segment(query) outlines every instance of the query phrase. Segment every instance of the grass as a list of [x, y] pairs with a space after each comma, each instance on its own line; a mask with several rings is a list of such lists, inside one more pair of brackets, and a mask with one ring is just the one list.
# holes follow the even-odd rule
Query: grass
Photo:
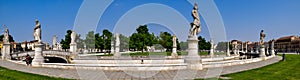
[[241, 72], [224, 75], [221, 76], [226, 77], [230, 77], [235, 80], [299, 80], [300, 78], [300, 55], [296, 55], [291, 54], [287, 55], [286, 56], [286, 61], [283, 61], [269, 65], [264, 67]]
[[67, 80], [69, 79], [58, 78], [45, 76], [36, 74], [27, 73], [14, 70], [10, 70], [6, 68], [0, 67], [0, 80]]

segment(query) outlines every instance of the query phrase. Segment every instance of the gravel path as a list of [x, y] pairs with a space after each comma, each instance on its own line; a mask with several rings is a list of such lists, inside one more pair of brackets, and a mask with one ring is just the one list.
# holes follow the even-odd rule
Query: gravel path
[[174, 80], [172, 79], [179, 80], [187, 79], [202, 78], [215, 77], [219, 75], [220, 74], [226, 74], [238, 72], [251, 69], [262, 67], [267, 65], [272, 64], [281, 60], [281, 57], [277, 56], [276, 57], [263, 61], [252, 63], [240, 65], [231, 66], [215, 68], [210, 68], [198, 71], [192, 70], [182, 70], [162, 71], [115, 71], [95, 70], [84, 70], [76, 69], [78, 70], [72, 69], [65, 69], [49, 68], [45, 68], [31, 67], [7, 61], [0, 60], [0, 66], [15, 70], [37, 74], [45, 75], [49, 76], [67, 78], [73, 79], [98, 80], [108, 80], [106, 79], [115, 80], [144, 80]]

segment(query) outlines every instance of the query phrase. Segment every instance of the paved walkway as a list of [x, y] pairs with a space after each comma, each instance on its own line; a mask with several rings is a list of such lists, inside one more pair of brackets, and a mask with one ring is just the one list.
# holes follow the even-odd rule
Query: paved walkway
[[71, 69], [66, 69], [46, 68], [37, 68], [25, 66], [26, 65], [17, 64], [7, 61], [0, 60], [0, 66], [2, 66], [10, 69], [15, 70], [32, 73], [56, 77], [68, 78], [75, 79], [96, 80], [108, 80], [106, 79], [115, 80], [146, 80], [144, 79], [151, 80], [174, 80], [172, 79], [178, 80], [189, 79], [200, 78], [204, 78], [218, 76], [218, 74], [226, 74], [238, 72], [251, 69], [257, 68], [271, 64], [277, 62], [281, 60], [281, 57], [277, 56], [276, 57], [263, 61], [252, 63], [240, 65], [231, 66], [215, 68], [211, 68], [198, 71], [190, 70], [182, 70], [162, 71], [114, 71], [94, 70], [83, 70], [77, 69], [79, 70]]

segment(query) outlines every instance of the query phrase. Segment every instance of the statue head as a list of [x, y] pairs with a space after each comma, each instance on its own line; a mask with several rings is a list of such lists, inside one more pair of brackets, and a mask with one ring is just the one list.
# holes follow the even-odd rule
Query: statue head
[[264, 32], [264, 30], [261, 30], [261, 32]]
[[38, 19], [36, 19], [35, 22], [38, 23], [39, 23]]
[[198, 7], [196, 3], [194, 5], [194, 10], [198, 10]]

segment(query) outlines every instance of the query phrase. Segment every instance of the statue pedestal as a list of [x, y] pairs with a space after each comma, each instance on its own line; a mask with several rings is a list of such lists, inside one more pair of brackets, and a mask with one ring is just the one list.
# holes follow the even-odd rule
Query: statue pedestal
[[189, 69], [201, 70], [203, 69], [202, 66], [201, 59], [199, 55], [198, 54], [198, 40], [196, 36], [189, 36], [188, 41], [187, 39], [188, 45], [188, 55], [185, 57], [184, 62], [188, 64], [187, 67]]
[[212, 49], [210, 49], [210, 53], [209, 53], [212, 58], [214, 55], [214, 50]]
[[264, 61], [266, 59], [265, 50], [264, 46], [263, 48], [262, 46], [260, 49], [260, 59], [261, 57]]
[[70, 51], [71, 53], [68, 59], [68, 62], [71, 63], [73, 62], [71, 61], [75, 59], [74, 58], [77, 53], [77, 44], [75, 43], [71, 43], [70, 46]]
[[120, 49], [119, 46], [116, 46], [114, 52], [114, 57], [115, 57], [119, 58], [121, 55], [120, 51], [119, 53]]
[[32, 61], [32, 66], [35, 67], [40, 67], [42, 62], [43, 63], [44, 63], [43, 50], [42, 52], [43, 44], [41, 43], [37, 43], [34, 45], [35, 49], [35, 55], [33, 60]]
[[275, 56], [275, 50], [273, 49], [271, 49], [271, 56]]
[[70, 52], [75, 53], [76, 53], [77, 49], [77, 44], [75, 43], [71, 43], [70, 46]]
[[177, 47], [173, 47], [172, 49], [172, 53], [171, 54], [172, 58], [178, 58], [177, 49]]
[[10, 43], [5, 43], [3, 44], [2, 53], [2, 60], [5, 60], [10, 59]]

